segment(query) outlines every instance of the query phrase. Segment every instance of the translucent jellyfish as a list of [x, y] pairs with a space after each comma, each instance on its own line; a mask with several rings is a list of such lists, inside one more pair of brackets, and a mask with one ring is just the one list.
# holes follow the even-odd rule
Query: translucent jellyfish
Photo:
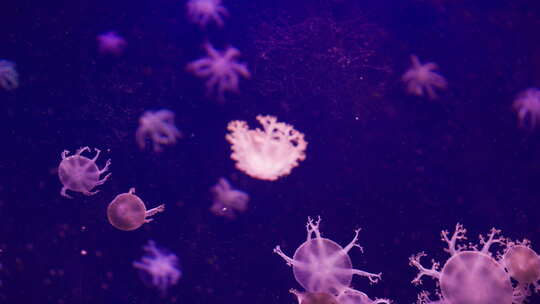
[[503, 259], [503, 263], [509, 274], [513, 278], [518, 282], [517, 289], [524, 299], [530, 295], [530, 287], [534, 285], [534, 289], [538, 292], [540, 291], [540, 284], [537, 283], [540, 279], [540, 258], [535, 251], [530, 248], [530, 241], [526, 240], [519, 242], [508, 242], [506, 250]]
[[130, 188], [128, 192], [117, 195], [109, 205], [107, 209], [107, 214], [110, 224], [118, 229], [126, 231], [135, 230], [145, 223], [150, 223], [153, 219], [149, 218], [157, 213], [162, 212], [166, 209], [163, 203], [157, 207], [147, 211], [144, 202], [139, 197], [135, 195], [135, 188]]
[[231, 143], [232, 153], [231, 158], [236, 161], [236, 167], [250, 176], [255, 178], [272, 181], [289, 174], [294, 167], [298, 166], [299, 161], [305, 160], [305, 150], [308, 144], [304, 139], [304, 135], [293, 128], [293, 126], [281, 122], [277, 122], [277, 118], [273, 116], [266, 116], [258, 115], [257, 119], [263, 127], [263, 129], [258, 129], [250, 130], [246, 122], [242, 121], [231, 121], [228, 125], [228, 129], [230, 133], [226, 135], [226, 139]]
[[104, 33], [97, 36], [98, 45], [98, 49], [101, 54], [108, 54], [118, 56], [122, 54], [127, 44], [124, 38], [120, 36], [114, 31], [110, 31], [105, 33]]
[[181, 134], [175, 125], [175, 114], [171, 111], [164, 109], [156, 111], [145, 111], [139, 120], [139, 127], [136, 132], [136, 140], [138, 145], [141, 149], [145, 149], [147, 139], [151, 140], [153, 144], [153, 150], [156, 152], [162, 152], [162, 145], [172, 145], [176, 143], [177, 138], [181, 138]]
[[226, 8], [221, 4], [221, 0], [189, 0], [186, 5], [187, 9], [187, 17], [191, 22], [199, 24], [201, 27], [205, 27], [209, 22], [213, 21], [220, 27], [224, 25], [223, 18], [224, 16], [228, 16], [228, 12]]
[[523, 298], [519, 293], [518, 289], [514, 290], [509, 275], [505, 270], [502, 261], [494, 258], [489, 250], [492, 244], [497, 243], [505, 247], [506, 239], [497, 236], [501, 231], [492, 228], [486, 239], [483, 235], [479, 235], [481, 248], [474, 244], [464, 245], [457, 245], [457, 241], [466, 239], [464, 227], [458, 223], [451, 238], [448, 231], [442, 231], [442, 240], [448, 244], [446, 251], [451, 255], [439, 272], [440, 264], [432, 260], [432, 266], [429, 270], [421, 264], [420, 258], [427, 255], [423, 252], [410, 257], [410, 265], [419, 268], [419, 273], [411, 282], [417, 285], [422, 283], [421, 278], [426, 275], [438, 280], [441, 292], [437, 292], [440, 298], [437, 302], [431, 301], [427, 292], [423, 292], [419, 295], [418, 303], [470, 304], [490, 304], [494, 303], [503, 304], [518, 304], [523, 303]]
[[246, 193], [232, 188], [229, 182], [224, 178], [220, 178], [217, 184], [212, 187], [211, 191], [213, 195], [213, 204], [210, 209], [211, 212], [217, 215], [226, 217], [231, 219], [235, 218], [236, 214], [234, 211], [243, 212], [247, 209], [247, 205], [249, 201], [249, 195]]
[[[351, 282], [354, 274], [367, 277], [371, 283], [376, 283], [381, 277], [381, 273], [375, 274], [352, 268], [352, 263], [348, 253], [353, 247], [358, 247], [362, 251], [363, 249], [357, 242], [360, 229], [356, 229], [354, 239], [344, 248], [330, 239], [322, 238], [319, 230], [320, 218], [315, 222], [310, 218], [308, 218], [307, 229], [307, 240], [296, 249], [293, 259], [284, 254], [279, 246], [275, 247], [274, 252], [281, 256], [293, 270], [296, 281], [309, 293], [319, 293], [328, 294], [328, 296], [319, 295], [327, 300], [333, 297], [341, 304], [364, 303], [391, 303], [385, 299], [378, 299], [374, 301], [369, 300], [366, 294], [350, 287]], [[299, 296], [299, 302], [301, 303], [302, 298]], [[294, 292], [297, 296], [301, 293]]]
[[16, 64], [13, 62], [5, 60], [0, 60], [0, 86], [6, 90], [13, 90], [17, 88], [19, 83], [18, 82], [18, 74], [16, 70]]
[[236, 58], [240, 56], [240, 52], [235, 48], [229, 47], [224, 51], [218, 51], [210, 44], [206, 42], [205, 46], [208, 56], [191, 62], [187, 66], [187, 70], [198, 77], [207, 79], [206, 84], [207, 94], [211, 95], [215, 92], [219, 100], [223, 101], [225, 91], [238, 92], [239, 76], [242, 76], [246, 78], [251, 77], [246, 65], [247, 64], [237, 62]]
[[111, 163], [110, 159], [106, 160], [106, 165], [101, 169], [97, 168], [96, 161], [99, 156], [101, 151], [96, 148], [96, 155], [91, 159], [81, 155], [85, 151], [90, 151], [90, 148], [86, 146], [79, 149], [74, 155], [68, 156], [69, 150], [64, 150], [61, 154], [61, 161], [58, 168], [59, 179], [63, 185], [60, 192], [61, 195], [68, 198], [73, 198], [65, 192], [69, 190], [82, 193], [85, 195], [93, 195], [100, 191], [99, 190], [91, 191], [95, 187], [103, 184], [107, 181], [111, 174], [112, 173], [107, 174], [104, 178], [100, 179], [100, 175], [107, 171]]
[[535, 128], [540, 117], [540, 89], [533, 88], [529, 88], [518, 95], [517, 99], [513, 102], [513, 107], [517, 113], [520, 126], [531, 130]]
[[416, 55], [411, 55], [412, 65], [402, 77], [402, 79], [406, 84], [408, 93], [419, 96], [423, 96], [426, 92], [428, 96], [431, 100], [437, 98], [434, 88], [442, 89], [446, 89], [447, 83], [444, 77], [434, 71], [438, 69], [437, 64], [430, 62], [422, 65]]
[[180, 278], [182, 273], [178, 268], [178, 260], [177, 256], [173, 254], [161, 249], [156, 246], [154, 241], [150, 240], [143, 248], [147, 255], [143, 256], [140, 261], [133, 262], [133, 266], [143, 272], [150, 277], [150, 283], [159, 290], [161, 294], [164, 294], [169, 287], [176, 284]]

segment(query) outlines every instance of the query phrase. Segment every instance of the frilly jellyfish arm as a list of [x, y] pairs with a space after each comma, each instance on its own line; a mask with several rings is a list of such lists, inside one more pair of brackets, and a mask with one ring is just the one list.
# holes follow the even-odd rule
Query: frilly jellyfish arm
[[485, 254], [492, 255], [489, 251], [491, 245], [497, 243], [498, 243], [502, 245], [506, 245], [506, 239], [503, 237], [495, 237], [499, 234], [500, 234], [501, 230], [496, 229], [492, 228], [488, 236], [487, 240], [485, 239], [483, 235], [479, 235], [480, 240], [480, 244], [483, 245], [481, 252]]
[[421, 257], [423, 257], [427, 255], [423, 252], [421, 252], [415, 255], [414, 255], [409, 258], [409, 265], [417, 268], [419, 271], [418, 275], [414, 278], [411, 282], [416, 285], [420, 285], [422, 283], [421, 278], [425, 275], [430, 276], [434, 278], [439, 279], [441, 275], [438, 269], [440, 265], [440, 264], [434, 261], [432, 261], [432, 265], [431, 269], [424, 268], [421, 263], [420, 261]]
[[448, 249], [445, 248], [444, 250], [452, 255], [452, 256], [466, 248], [466, 246], [462, 245], [456, 245], [457, 240], [465, 240], [468, 238], [465, 236], [466, 230], [462, 224], [458, 223], [457, 222], [454, 233], [450, 239], [448, 237], [449, 233], [448, 230], [443, 230], [441, 233], [441, 240], [442, 240], [448, 244]]

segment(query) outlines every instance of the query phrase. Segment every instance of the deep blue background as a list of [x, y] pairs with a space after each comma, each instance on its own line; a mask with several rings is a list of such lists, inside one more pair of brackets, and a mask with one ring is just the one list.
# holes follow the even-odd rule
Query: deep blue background
[[[355, 278], [352, 286], [373, 297], [387, 297], [399, 303], [412, 303], [420, 289], [409, 283], [417, 271], [408, 265], [408, 256], [421, 250], [443, 263], [447, 257], [438, 233], [443, 229], [453, 229], [456, 222], [464, 223], [471, 241], [494, 226], [513, 239], [530, 238], [534, 249], [540, 250], [540, 132], [519, 129], [511, 104], [518, 91], [540, 85], [540, 10], [537, 1], [414, 1], [321, 1], [225, 1], [231, 15], [222, 30], [211, 26], [205, 32], [185, 19], [184, 0], [134, 1], [95, 1], [52, 2], [20, 1], [3, 4], [0, 13], [0, 58], [17, 62], [21, 86], [14, 92], [0, 91], [0, 249], [0, 303], [295, 303], [287, 289], [299, 288], [289, 267], [271, 250], [278, 244], [290, 255], [305, 238], [306, 217], [321, 215], [323, 235], [343, 245], [349, 242], [356, 227], [363, 227], [359, 240], [366, 252], [351, 251], [354, 268], [383, 273], [383, 280], [372, 287], [365, 278]], [[257, 114], [272, 114], [304, 133], [308, 142], [307, 157], [290, 175], [273, 182], [254, 180], [235, 169], [225, 137], [227, 122], [241, 118], [254, 127]], [[229, 95], [224, 104], [205, 97], [202, 82], [184, 71], [186, 63], [203, 55], [201, 44], [207, 39], [220, 48], [230, 44], [241, 50], [253, 76], [241, 82], [240, 95]], [[61, 185], [55, 172], [63, 149], [73, 150], [86, 145], [104, 150], [99, 165], [111, 157], [113, 175], [97, 195], [69, 200], [58, 195]], [[131, 264], [143, 254], [141, 247], [150, 239], [179, 255], [184, 276], [164, 299], [143, 284]], [[134, 138], [139, 116], [146, 110], [164, 107], [175, 111], [183, 139], [160, 155], [138, 150]], [[104, 211], [113, 197], [133, 186], [150, 207], [164, 202], [168, 210], [135, 232], [119, 232], [108, 223]], [[435, 101], [405, 95], [400, 76], [409, 66], [409, 54], [417, 54], [421, 60], [437, 62], [450, 87]], [[208, 190], [222, 175], [251, 196], [249, 210], [232, 222], [216, 217], [207, 210], [212, 202]], [[125, 37], [129, 45], [121, 58], [113, 58], [97, 54], [96, 35], [113, 29]], [[352, 57], [359, 59], [342, 67], [341, 60]], [[434, 285], [428, 278], [424, 286], [431, 291]], [[531, 303], [540, 303], [537, 295]]]

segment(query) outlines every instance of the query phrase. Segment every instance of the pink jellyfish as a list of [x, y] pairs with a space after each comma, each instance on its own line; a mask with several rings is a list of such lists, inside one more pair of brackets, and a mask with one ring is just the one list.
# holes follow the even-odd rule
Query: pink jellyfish
[[247, 205], [249, 201], [249, 195], [244, 192], [237, 190], [232, 188], [229, 182], [224, 178], [220, 178], [217, 184], [210, 189], [213, 195], [213, 204], [210, 209], [211, 212], [217, 215], [226, 217], [232, 219], [236, 217], [236, 211], [243, 212], [247, 209]]
[[540, 284], [537, 283], [540, 279], [540, 258], [530, 246], [530, 241], [526, 239], [520, 242], [508, 242], [506, 251], [503, 257], [503, 262], [510, 276], [518, 282], [517, 289], [517, 294], [522, 296], [523, 300], [531, 294], [530, 290], [530, 286], [534, 286], [534, 288], [537, 292], [540, 291]]
[[111, 225], [120, 230], [129, 231], [137, 229], [144, 224], [153, 221], [150, 217], [165, 210], [165, 205], [162, 204], [155, 208], [148, 210], [147, 211], [144, 202], [135, 194], [135, 188], [130, 188], [128, 193], [124, 193], [117, 195], [109, 205], [107, 209], [107, 213], [108, 219]]

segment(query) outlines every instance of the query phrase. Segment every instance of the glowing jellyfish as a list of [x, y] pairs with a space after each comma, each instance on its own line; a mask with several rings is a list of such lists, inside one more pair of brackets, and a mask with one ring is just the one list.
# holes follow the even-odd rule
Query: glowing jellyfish
[[[344, 248], [330, 239], [322, 238], [319, 230], [320, 218], [315, 222], [310, 218], [308, 218], [307, 229], [307, 240], [296, 249], [293, 259], [284, 254], [279, 246], [275, 247], [274, 251], [286, 261], [288, 265], [293, 267], [293, 272], [296, 280], [308, 293], [315, 294], [319, 297], [329, 299], [335, 298], [339, 304], [345, 303], [347, 304], [358, 303], [353, 300], [367, 300], [371, 301], [367, 295], [350, 287], [352, 280], [354, 274], [367, 277], [371, 283], [376, 283], [381, 278], [381, 274], [375, 274], [352, 268], [352, 263], [348, 253], [353, 247], [357, 247], [363, 250], [357, 242], [360, 229], [356, 229], [354, 239]], [[387, 299], [378, 299], [374, 301], [364, 303], [391, 303]], [[297, 296], [301, 293], [294, 292]], [[302, 299], [299, 297], [300, 304]]]
[[124, 193], [117, 195], [109, 205], [107, 209], [107, 213], [108, 219], [111, 225], [118, 229], [126, 231], [135, 230], [145, 223], [150, 223], [153, 219], [149, 218], [157, 213], [162, 212], [166, 209], [163, 203], [157, 207], [147, 211], [144, 202], [139, 197], [135, 195], [135, 188], [130, 188], [128, 193]]
[[176, 143], [177, 138], [181, 138], [181, 134], [175, 125], [175, 114], [171, 111], [164, 109], [156, 111], [145, 111], [139, 120], [139, 127], [136, 132], [136, 140], [138, 145], [141, 149], [145, 149], [147, 139], [150, 139], [153, 145], [154, 152], [162, 152], [162, 145], [172, 145]]
[[217, 184], [212, 187], [211, 191], [213, 195], [213, 204], [210, 209], [211, 212], [217, 215], [226, 217], [231, 219], [235, 218], [236, 214], [234, 211], [243, 212], [247, 209], [247, 205], [249, 201], [249, 195], [244, 192], [237, 190], [232, 188], [229, 182], [224, 178], [220, 178]]
[[6, 90], [13, 90], [17, 88], [19, 84], [18, 79], [18, 74], [16, 70], [16, 66], [14, 62], [9, 61], [5, 60], [0, 60], [0, 86]]
[[486, 239], [483, 235], [479, 236], [482, 247], [479, 251], [476, 244], [462, 245], [456, 245], [457, 241], [466, 239], [464, 227], [458, 223], [451, 238], [448, 231], [442, 231], [442, 240], [448, 244], [448, 248], [444, 250], [452, 256], [446, 262], [441, 271], [439, 262], [432, 261], [431, 269], [424, 268], [420, 261], [421, 257], [427, 255], [423, 252], [410, 257], [410, 265], [419, 268], [419, 273], [411, 282], [416, 285], [421, 284], [421, 277], [426, 275], [438, 280], [440, 288], [440, 302], [432, 302], [429, 298], [429, 293], [423, 291], [419, 296], [419, 303], [472, 304], [490, 304], [494, 303], [503, 304], [521, 304], [523, 300], [518, 290], [514, 290], [509, 275], [505, 270], [502, 262], [494, 258], [489, 250], [492, 244], [497, 243], [505, 247], [506, 239], [497, 236], [501, 231], [492, 228]]
[[540, 89], [530, 88], [520, 93], [514, 102], [513, 107], [517, 113], [520, 126], [531, 130], [535, 128], [540, 117]]
[[293, 126], [281, 122], [277, 122], [277, 118], [273, 116], [266, 116], [258, 115], [257, 119], [263, 127], [263, 129], [258, 129], [250, 130], [246, 122], [242, 121], [231, 121], [228, 125], [228, 129], [230, 133], [226, 135], [226, 139], [231, 143], [232, 153], [231, 158], [236, 161], [236, 167], [240, 170], [252, 177], [265, 180], [275, 180], [282, 176], [288, 175], [294, 167], [298, 166], [299, 161], [305, 160], [305, 150], [308, 144], [304, 139], [304, 135], [293, 128]]
[[65, 192], [69, 190], [82, 193], [89, 196], [96, 194], [100, 190], [91, 191], [94, 187], [101, 185], [107, 181], [111, 174], [112, 173], [107, 174], [104, 178], [100, 179], [100, 175], [107, 171], [111, 163], [110, 159], [106, 160], [106, 165], [101, 169], [97, 168], [96, 161], [99, 156], [101, 151], [99, 149], [95, 149], [96, 155], [91, 159], [81, 155], [84, 151], [90, 151], [90, 147], [83, 147], [78, 149], [74, 155], [68, 156], [69, 150], [64, 150], [61, 154], [61, 161], [58, 168], [59, 179], [63, 185], [60, 192], [61, 195], [68, 198], [73, 198]]
[[434, 88], [443, 89], [447, 88], [447, 83], [444, 77], [434, 71], [438, 69], [437, 64], [430, 62], [421, 65], [421, 63], [416, 55], [411, 55], [412, 65], [402, 77], [402, 79], [406, 84], [408, 93], [419, 96], [427, 94], [430, 99], [435, 99], [437, 97]]
[[209, 22], [213, 21], [219, 26], [224, 26], [223, 17], [228, 16], [228, 12], [226, 8], [221, 4], [221, 0], [189, 0], [186, 5], [187, 9], [187, 17], [191, 22], [199, 24], [201, 27], [205, 27]]
[[134, 267], [146, 273], [150, 278], [150, 283], [162, 293], [163, 295], [169, 287], [176, 284], [181, 276], [181, 272], [178, 268], [178, 260], [177, 256], [173, 254], [161, 249], [156, 246], [154, 241], [150, 240], [143, 248], [147, 255], [143, 256], [140, 261], [133, 262]]
[[98, 49], [101, 54], [108, 54], [118, 56], [122, 54], [127, 44], [124, 38], [120, 36], [114, 31], [110, 31], [97, 36], [98, 45]]
[[516, 288], [519, 294], [521, 294], [524, 299], [531, 294], [530, 289], [532, 285], [538, 293], [540, 290], [540, 284], [537, 283], [540, 279], [540, 258], [535, 251], [531, 249], [529, 240], [524, 240], [520, 242], [508, 242], [506, 251], [503, 257], [503, 263], [509, 274], [513, 278], [519, 283]]

